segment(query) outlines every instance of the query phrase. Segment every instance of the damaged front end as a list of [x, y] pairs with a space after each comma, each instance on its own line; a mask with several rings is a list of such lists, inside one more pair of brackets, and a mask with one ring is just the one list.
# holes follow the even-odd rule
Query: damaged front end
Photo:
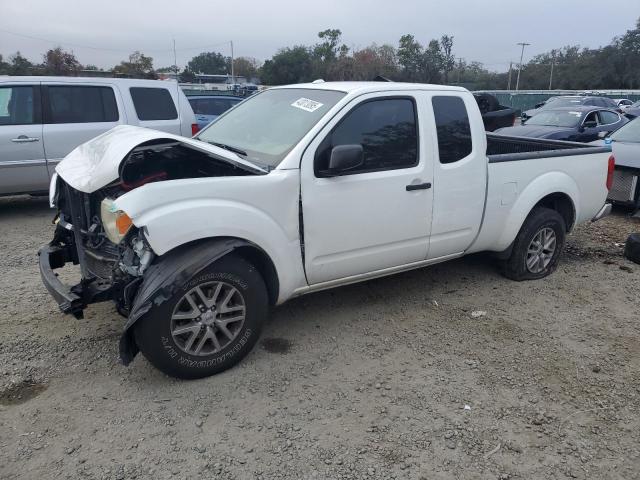
[[[68, 155], [57, 167], [50, 189], [50, 202], [58, 211], [54, 220], [56, 227], [53, 240], [38, 251], [41, 276], [44, 284], [63, 312], [82, 319], [84, 308], [93, 303], [113, 300], [120, 314], [128, 316], [145, 272], [154, 261], [155, 255], [148, 243], [144, 227], [139, 228], [127, 214], [116, 207], [117, 199], [132, 190], [154, 182], [195, 178], [266, 174], [267, 172], [222, 149], [195, 140], [137, 127], [120, 126], [80, 146]], [[68, 264], [80, 265], [81, 280], [71, 287], [61, 281], [55, 271]]]
[[[39, 250], [40, 271], [45, 286], [58, 303], [63, 312], [82, 318], [84, 308], [90, 304], [113, 299], [120, 314], [127, 315], [143, 274], [154, 258], [154, 254], [145, 239], [143, 231], [135, 227], [124, 212], [111, 211], [113, 199], [120, 192], [118, 187], [107, 188], [91, 194], [77, 191], [58, 177], [56, 187], [56, 204], [58, 212], [54, 221], [56, 227], [53, 240]], [[68, 263], [80, 266], [81, 278], [79, 283], [69, 286], [61, 282], [54, 270], [64, 267]]]

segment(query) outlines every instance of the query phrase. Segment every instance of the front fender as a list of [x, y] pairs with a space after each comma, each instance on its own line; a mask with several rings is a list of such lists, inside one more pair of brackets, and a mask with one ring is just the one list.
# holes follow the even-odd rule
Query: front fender
[[574, 179], [564, 172], [555, 171], [538, 176], [522, 190], [507, 216], [503, 229], [498, 237], [498, 241], [495, 246], [495, 250], [499, 251], [507, 248], [514, 240], [527, 217], [533, 208], [540, 200], [549, 195], [556, 193], [562, 193], [567, 195], [572, 201], [577, 219], [578, 217], [577, 207], [580, 203], [579, 189]]
[[220, 258], [226, 255], [235, 249], [250, 244], [243, 240], [231, 238], [219, 238], [202, 242], [190, 248], [178, 249], [172, 251], [150, 266], [145, 273], [143, 282], [137, 293], [126, 324], [120, 340], [120, 358], [123, 365], [128, 365], [134, 358], [139, 350], [133, 337], [132, 328], [139, 318], [149, 311], [153, 305], [160, 305], [168, 300], [187, 282], [194, 276]]
[[[161, 256], [182, 245], [198, 240], [217, 237], [231, 237], [245, 240], [258, 246], [270, 257], [275, 267], [280, 283], [279, 303], [285, 300], [297, 288], [305, 284], [297, 225], [297, 204], [291, 212], [283, 212], [280, 224], [270, 215], [255, 206], [235, 200], [208, 198], [185, 199], [167, 203], [159, 203], [144, 210], [140, 210], [140, 204], [133, 195], [135, 190], [116, 200], [115, 206], [128, 214], [138, 228], [144, 228], [146, 238], [154, 252]], [[288, 232], [281, 224], [289, 227]]]

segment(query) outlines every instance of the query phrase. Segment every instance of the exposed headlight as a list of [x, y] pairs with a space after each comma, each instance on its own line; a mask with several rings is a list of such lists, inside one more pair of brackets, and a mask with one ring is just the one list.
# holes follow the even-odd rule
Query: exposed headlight
[[134, 223], [126, 213], [115, 208], [113, 200], [109, 198], [105, 198], [101, 203], [101, 219], [103, 228], [108, 239], [115, 244], [118, 244], [126, 235]]

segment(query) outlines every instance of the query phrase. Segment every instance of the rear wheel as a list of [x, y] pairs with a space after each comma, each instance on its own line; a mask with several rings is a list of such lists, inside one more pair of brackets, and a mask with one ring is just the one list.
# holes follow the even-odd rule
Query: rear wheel
[[232, 254], [224, 257], [190, 279], [167, 301], [160, 305], [156, 305], [136, 323], [134, 333], [136, 342], [144, 356], [155, 366], [166, 374], [183, 379], [201, 378], [223, 371], [239, 362], [252, 348], [259, 336], [262, 325], [268, 313], [268, 298], [264, 281], [254, 266], [238, 256]]
[[511, 254], [504, 264], [504, 273], [506, 277], [517, 281], [539, 279], [551, 274], [557, 267], [560, 256], [564, 248], [566, 232], [566, 226], [563, 218], [557, 211], [542, 207], [537, 207], [529, 214], [515, 240]]

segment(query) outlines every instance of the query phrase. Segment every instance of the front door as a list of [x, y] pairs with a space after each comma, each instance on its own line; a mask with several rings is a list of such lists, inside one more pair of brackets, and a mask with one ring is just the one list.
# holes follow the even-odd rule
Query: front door
[[[420, 139], [418, 123], [418, 103], [415, 97], [404, 95], [391, 97], [377, 95], [362, 96], [346, 109], [346, 113], [332, 119], [306, 150], [301, 164], [301, 194], [303, 218], [305, 266], [308, 282], [315, 284], [426, 260], [431, 217], [432, 191], [432, 167], [431, 158]], [[362, 145], [363, 163], [359, 166], [332, 176], [325, 175], [332, 149], [341, 145]]]
[[0, 84], [0, 194], [27, 193], [47, 190], [49, 181], [43, 147], [42, 128], [40, 114], [39, 85], [22, 84], [12, 85]]

